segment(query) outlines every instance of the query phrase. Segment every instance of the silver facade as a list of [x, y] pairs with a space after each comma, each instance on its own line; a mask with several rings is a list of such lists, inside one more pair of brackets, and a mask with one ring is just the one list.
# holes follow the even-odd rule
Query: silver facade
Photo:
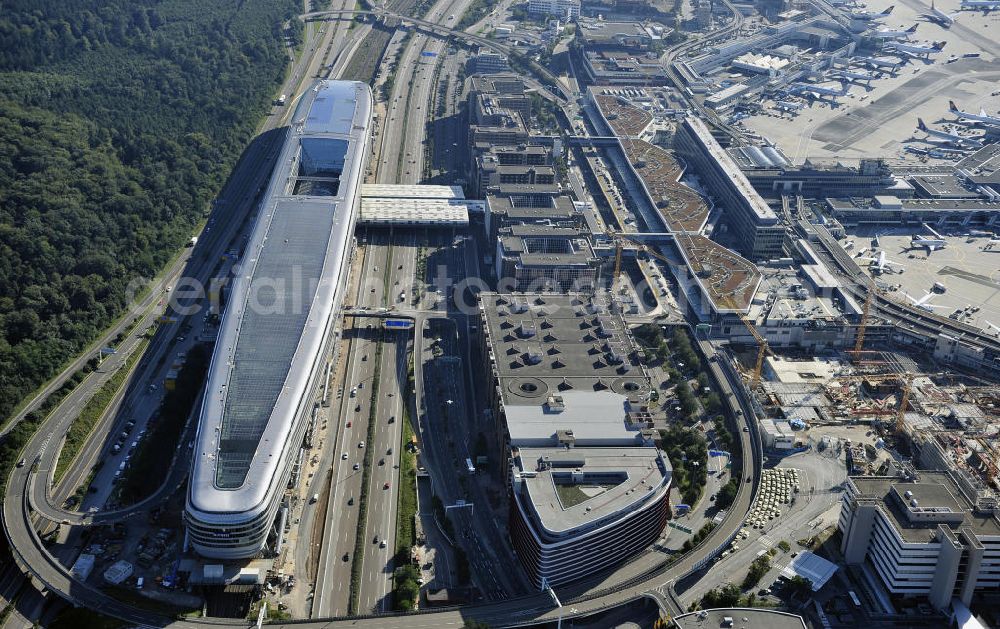
[[251, 558], [263, 549], [303, 437], [310, 408], [311, 393], [323, 371], [323, 359], [340, 316], [354, 234], [360, 206], [360, 189], [369, 149], [372, 97], [368, 85], [349, 81], [322, 81], [307, 92], [299, 103], [234, 281], [210, 366], [206, 392], [200, 414], [185, 515], [192, 547], [202, 556], [221, 559]]

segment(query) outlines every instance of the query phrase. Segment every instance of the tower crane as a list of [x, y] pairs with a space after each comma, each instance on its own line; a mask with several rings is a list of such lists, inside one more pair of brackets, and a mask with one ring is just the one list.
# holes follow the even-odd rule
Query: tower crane
[[930, 376], [935, 374], [904, 372], [900, 373], [871, 375], [841, 376], [833, 379], [842, 382], [874, 382], [897, 381], [900, 385], [900, 402], [896, 414], [896, 419], [894, 429], [897, 434], [902, 434], [904, 430], [904, 418], [906, 409], [908, 405], [914, 378]]
[[759, 383], [764, 359], [765, 355], [770, 352], [770, 348], [767, 339], [759, 333], [752, 321], [744, 314], [740, 314], [741, 320], [754, 338], [758, 345], [758, 351], [753, 372], [752, 373], [750, 383], [750, 388], [755, 389]]

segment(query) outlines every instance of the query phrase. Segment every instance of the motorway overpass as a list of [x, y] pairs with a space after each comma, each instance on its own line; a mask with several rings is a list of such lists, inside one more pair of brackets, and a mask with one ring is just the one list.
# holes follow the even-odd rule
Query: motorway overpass
[[562, 106], [574, 101], [574, 96], [565, 89], [559, 81], [557, 76], [548, 69], [532, 59], [525, 57], [510, 47], [497, 41], [461, 30], [452, 29], [447, 26], [423, 19], [403, 15], [389, 11], [377, 10], [336, 10], [305, 13], [300, 16], [303, 20], [308, 20], [326, 17], [349, 16], [361, 15], [395, 19], [409, 23], [428, 33], [444, 37], [451, 37], [507, 55], [511, 59], [518, 59], [525, 63], [535, 74], [543, 80], [543, 84], [552, 94], [555, 100]]

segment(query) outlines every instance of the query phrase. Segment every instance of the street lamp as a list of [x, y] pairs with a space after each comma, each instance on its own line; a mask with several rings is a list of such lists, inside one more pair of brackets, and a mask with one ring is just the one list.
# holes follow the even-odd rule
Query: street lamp
[[547, 577], [543, 577], [542, 582], [542, 589], [546, 591], [550, 596], [559, 611], [557, 623], [557, 629], [561, 629], [562, 613], [563, 606], [554, 591], [548, 583]]

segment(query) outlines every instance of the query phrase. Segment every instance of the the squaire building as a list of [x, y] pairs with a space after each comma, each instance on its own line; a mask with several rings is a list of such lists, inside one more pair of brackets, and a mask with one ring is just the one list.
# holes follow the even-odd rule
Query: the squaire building
[[264, 548], [306, 428], [312, 390], [323, 371], [323, 358], [340, 314], [360, 200], [360, 187], [369, 149], [372, 96], [366, 83], [324, 80], [306, 93], [298, 105], [233, 285], [210, 366], [207, 388], [200, 414], [185, 514], [190, 543], [201, 556], [223, 559], [249, 558]]
[[491, 376], [490, 401], [498, 432], [495, 441], [508, 464], [510, 541], [535, 587], [556, 586], [589, 577], [616, 566], [650, 547], [666, 526], [672, 469], [668, 457], [654, 444], [653, 413], [649, 405], [650, 381], [641, 365], [624, 321], [599, 300], [584, 294], [503, 294], [482, 292], [480, 298], [484, 368]]

